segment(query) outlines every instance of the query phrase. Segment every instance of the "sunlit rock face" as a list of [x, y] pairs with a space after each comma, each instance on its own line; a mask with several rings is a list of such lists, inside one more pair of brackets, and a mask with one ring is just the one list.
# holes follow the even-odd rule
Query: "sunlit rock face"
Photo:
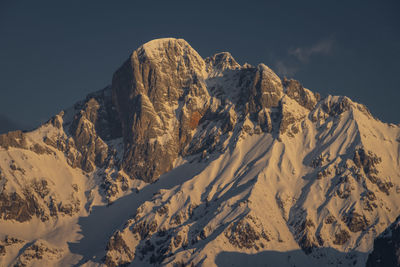
[[[262, 63], [256, 68], [244, 69], [237, 63], [229, 53], [220, 53], [205, 60], [185, 41], [180, 39], [159, 39], [147, 43], [133, 52], [131, 56], [114, 75], [112, 87], [113, 93], [113, 99], [121, 120], [125, 145], [123, 168], [132, 177], [149, 182], [156, 180], [161, 174], [171, 169], [174, 161], [179, 155], [187, 155], [193, 152], [197, 153], [199, 149], [191, 150], [190, 145], [199, 123], [206, 121], [212, 121], [214, 117], [225, 117], [223, 128], [233, 129], [234, 123], [238, 112], [242, 115], [248, 113], [264, 127], [261, 128], [271, 130], [271, 126], [263, 126], [271, 120], [268, 113], [263, 109], [277, 108], [283, 95], [283, 88], [281, 80], [273, 71]], [[237, 103], [225, 103], [226, 98], [219, 98], [218, 92], [213, 91], [217, 88], [208, 85], [219, 76], [223, 77], [228, 73], [235, 74], [233, 78], [234, 87], [239, 88], [242, 107], [238, 110]], [[233, 108], [232, 112], [222, 115], [215, 112], [225, 109]], [[250, 80], [246, 85], [239, 84], [245, 79]]]
[[118, 71], [114, 74], [112, 87], [114, 101], [120, 116], [124, 135], [125, 149], [123, 169], [133, 177], [151, 182], [156, 179], [163, 173], [171, 169], [173, 161], [190, 141], [192, 132], [196, 127], [208, 108], [210, 98], [205, 82], [206, 74], [204, 61], [192, 47], [185, 40], [165, 39], [151, 41], [138, 48]]
[[[373, 117], [366, 107], [344, 96], [322, 96], [303, 87], [299, 81], [279, 77], [266, 65], [239, 64], [229, 52], [221, 52], [204, 59], [183, 39], [166, 38], [151, 41], [137, 48], [114, 74], [111, 85], [93, 93], [31, 132], [14, 131], [0, 136], [0, 265], [23, 265], [58, 266], [69, 265], [144, 266], [149, 265], [176, 266], [221, 266], [242, 265], [261, 266], [268, 261], [275, 266], [365, 266], [369, 252], [375, 247], [368, 261], [369, 266], [379, 266], [379, 260], [396, 254], [396, 241], [381, 234], [400, 214], [400, 129], [398, 125], [384, 123]], [[396, 232], [397, 223], [390, 231]]]

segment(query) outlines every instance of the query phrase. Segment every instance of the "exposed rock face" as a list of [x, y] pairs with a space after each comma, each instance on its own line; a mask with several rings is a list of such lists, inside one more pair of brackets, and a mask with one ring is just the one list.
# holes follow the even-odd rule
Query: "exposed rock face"
[[0, 212], [2, 219], [9, 220], [14, 220], [22, 222], [26, 221], [31, 219], [33, 215], [41, 216], [41, 210], [34, 197], [30, 196], [23, 198], [15, 192], [10, 194], [5, 194], [3, 191], [0, 196]]
[[366, 266], [369, 267], [375, 267], [382, 266], [389, 267], [400, 266], [400, 217], [398, 217], [396, 221], [386, 230], [379, 236], [375, 239], [373, 251], [369, 254]]
[[279, 77], [269, 68], [263, 64], [260, 64], [257, 69], [255, 74], [253, 83], [249, 96], [249, 113], [258, 113], [261, 109], [266, 108], [278, 107], [279, 102], [283, 94], [283, 89], [281, 81]]
[[172, 169], [172, 162], [190, 141], [192, 132], [197, 126], [200, 120], [204, 115], [209, 105], [209, 96], [204, 79], [205, 67], [205, 61], [184, 40], [164, 39], [150, 42], [144, 45], [134, 52], [129, 59], [115, 74], [113, 78], [113, 97], [121, 119], [125, 145], [125, 153], [123, 166], [126, 172], [136, 178], [150, 182], [166, 171]]
[[344, 245], [348, 241], [350, 237], [349, 233], [345, 230], [339, 230], [335, 235], [335, 240], [334, 238], [333, 244], [338, 245]]
[[[112, 101], [112, 91], [110, 86], [109, 86], [97, 92], [89, 94], [84, 101], [80, 102], [75, 105], [75, 109], [81, 110], [77, 118], [81, 119], [83, 117], [91, 122], [94, 126], [96, 133], [101, 139], [105, 141], [112, 140], [116, 138], [122, 137], [121, 127], [121, 123], [118, 117], [117, 111]], [[77, 128], [72, 124], [70, 130], [73, 134]]]
[[310, 254], [313, 250], [313, 249], [318, 247], [319, 245], [316, 237], [314, 233], [315, 225], [313, 221], [311, 219], [307, 218], [307, 215], [305, 211], [301, 212], [300, 213], [302, 215], [295, 219], [292, 224], [293, 230], [292, 230], [294, 234], [297, 241], [302, 249], [306, 254]]
[[[111, 88], [107, 87], [102, 90], [88, 95], [85, 100], [75, 104], [74, 108], [75, 114], [68, 114], [69, 116], [74, 115], [71, 119], [65, 120], [65, 115], [63, 111], [49, 120], [48, 124], [52, 125], [60, 130], [57, 135], [46, 135], [43, 140], [46, 144], [64, 152], [70, 165], [75, 168], [80, 168], [87, 172], [91, 172], [97, 167], [104, 167], [109, 161], [113, 153], [105, 142], [122, 136], [121, 125], [116, 109], [112, 102]], [[70, 110], [69, 113], [74, 113]]]
[[111, 88], [107, 87], [101, 91], [88, 95], [85, 101], [76, 104], [74, 108], [80, 110], [75, 116], [69, 128], [69, 131], [73, 139], [73, 143], [68, 140], [67, 150], [71, 151], [69, 145], [81, 153], [80, 161], [76, 161], [78, 166], [80, 165], [82, 169], [88, 172], [93, 171], [97, 165], [97, 167], [103, 167], [106, 163], [107, 158], [110, 152], [105, 142], [105, 141], [121, 137], [121, 125], [115, 108], [112, 103]]
[[97, 112], [100, 106], [96, 100], [92, 98], [85, 104], [85, 108], [81, 110], [79, 114], [75, 116], [73, 123], [70, 128], [74, 140], [75, 148], [82, 153], [82, 168], [88, 172], [93, 171], [96, 165], [100, 167], [103, 165], [107, 156], [108, 148], [101, 138], [96, 134], [94, 122], [98, 121], [97, 120]]
[[337, 116], [341, 114], [346, 111], [348, 111], [351, 107], [351, 101], [348, 97], [342, 96], [340, 97], [339, 97], [338, 101], [329, 101], [329, 99], [326, 99], [323, 103], [323, 110], [331, 116]]
[[[112, 267], [128, 265], [131, 263], [134, 258], [134, 254], [127, 245], [120, 232], [116, 232], [110, 240], [107, 245], [107, 254], [104, 260], [104, 262], [108, 267]], [[119, 256], [116, 258], [113, 257], [113, 251], [114, 252]], [[122, 258], [121, 255], [125, 255]]]
[[221, 73], [227, 70], [240, 69], [241, 67], [232, 56], [229, 52], [223, 52], [221, 53], [215, 54], [214, 56], [206, 58], [205, 60], [207, 71], [208, 72], [214, 74], [217, 72]]
[[248, 248], [246, 249], [254, 248], [257, 250], [264, 247], [264, 242], [270, 241], [267, 235], [263, 230], [259, 231], [254, 225], [254, 218], [250, 216], [240, 221], [235, 224], [230, 225], [225, 232], [226, 237], [232, 245], [238, 248]]
[[3, 192], [0, 193], [0, 219], [9, 220], [15, 220], [19, 222], [29, 221], [34, 215], [44, 222], [48, 220], [51, 217], [57, 217], [58, 214], [67, 215], [71, 216], [77, 213], [80, 209], [80, 201], [72, 193], [68, 202], [66, 201], [63, 202], [57, 199], [56, 195], [50, 193], [46, 180], [35, 180], [23, 188], [23, 194], [21, 195], [16, 192], [9, 193]]
[[25, 148], [26, 146], [26, 142], [25, 137], [23, 132], [19, 130], [15, 131], [7, 133], [0, 135], [0, 146], [6, 149], [10, 148], [8, 147]]
[[351, 232], [357, 232], [366, 230], [369, 224], [368, 220], [362, 215], [354, 211], [344, 218], [344, 220]]
[[15, 267], [20, 267], [31, 266], [39, 261], [48, 263], [55, 260], [60, 259], [62, 255], [62, 249], [53, 248], [43, 241], [37, 241], [32, 244], [23, 250], [19, 256], [14, 264]]
[[286, 94], [291, 98], [295, 100], [302, 106], [310, 110], [312, 110], [320, 99], [320, 95], [318, 93], [314, 93], [306, 89], [297, 81], [292, 79], [289, 80], [285, 78], [283, 80], [283, 86], [284, 86], [286, 90]]

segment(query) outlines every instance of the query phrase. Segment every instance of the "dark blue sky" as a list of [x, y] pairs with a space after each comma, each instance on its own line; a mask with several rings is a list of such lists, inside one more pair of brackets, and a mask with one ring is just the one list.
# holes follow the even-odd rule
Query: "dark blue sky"
[[152, 39], [164, 37], [177, 37], [186, 39], [203, 57], [222, 51], [230, 51], [240, 64], [247, 62], [253, 64], [264, 63], [280, 74], [300, 80], [306, 88], [325, 94], [345, 95], [368, 106], [374, 115], [387, 122], [400, 123], [400, 86], [398, 81], [400, 77], [400, 1], [191, 1], [20, 1], [2, 0], [0, 6], [0, 115], [22, 125], [31, 126], [35, 125], [84, 97], [87, 93], [101, 89], [111, 82], [112, 74], [135, 48]]

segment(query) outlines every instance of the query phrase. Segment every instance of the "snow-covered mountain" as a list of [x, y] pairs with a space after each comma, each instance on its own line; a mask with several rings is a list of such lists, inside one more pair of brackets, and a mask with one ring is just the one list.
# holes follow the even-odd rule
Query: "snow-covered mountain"
[[82, 101], [56, 115], [43, 125], [31, 132], [14, 131], [0, 136], [0, 264], [7, 266], [123, 266], [244, 266], [365, 266], [375, 238], [389, 226], [400, 213], [400, 126], [382, 122], [372, 116], [366, 107], [342, 96], [328, 96], [320, 100], [320, 95], [304, 88], [298, 81], [279, 78], [272, 70], [263, 64], [256, 66], [238, 64], [229, 53], [219, 53], [204, 60], [185, 40], [169, 38], [151, 41], [139, 47], [115, 73], [111, 85], [88, 96]]

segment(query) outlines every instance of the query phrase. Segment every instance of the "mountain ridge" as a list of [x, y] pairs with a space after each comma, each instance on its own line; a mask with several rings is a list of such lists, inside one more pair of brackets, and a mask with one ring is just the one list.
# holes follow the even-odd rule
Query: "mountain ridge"
[[[343, 96], [328, 96], [321, 99], [320, 95], [305, 88], [297, 81], [279, 77], [263, 63], [257, 66], [239, 65], [227, 51], [204, 59], [184, 40], [168, 38], [150, 41], [135, 50], [114, 75], [110, 86], [89, 95], [69, 109], [63, 111], [32, 132], [12, 132], [0, 136], [0, 165], [1, 183], [0, 206], [4, 256], [0, 259], [3, 264], [76, 264], [118, 266], [130, 263], [134, 266], [190, 264], [212, 266], [221, 261], [217, 254], [223, 252], [258, 253], [264, 251], [301, 251], [285, 261], [289, 267], [293, 264], [306, 265], [363, 266], [374, 240], [399, 214], [400, 173], [399, 168], [400, 128], [393, 124], [385, 124], [373, 117], [366, 107]], [[107, 217], [107, 212], [119, 214], [103, 223], [95, 222], [97, 210]], [[81, 224], [82, 218], [105, 227], [91, 229]], [[38, 226], [39, 232], [31, 234], [29, 224]], [[32, 250], [41, 251], [37, 257], [30, 257]], [[11, 233], [19, 241], [9, 242]], [[92, 250], [78, 243], [94, 246]], [[55, 229], [63, 234], [50, 234]], [[87, 229], [80, 234], [79, 227]]]

